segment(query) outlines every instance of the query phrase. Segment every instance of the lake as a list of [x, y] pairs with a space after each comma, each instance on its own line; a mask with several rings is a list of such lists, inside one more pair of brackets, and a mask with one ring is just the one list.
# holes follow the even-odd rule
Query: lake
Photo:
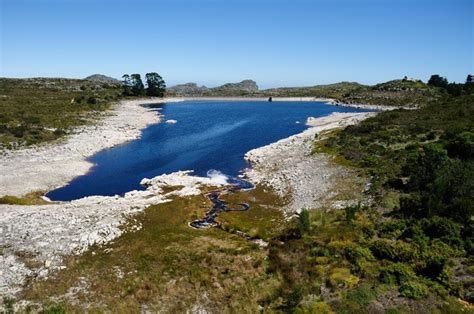
[[[141, 138], [110, 149], [103, 150], [89, 159], [95, 166], [86, 174], [75, 179], [65, 186], [46, 194], [50, 199], [67, 201], [93, 195], [122, 195], [126, 192], [136, 189], [144, 189], [139, 183], [144, 177], [151, 178], [155, 176], [180, 170], [194, 170], [194, 174], [205, 177], [210, 170], [217, 170], [229, 176], [236, 176], [248, 166], [243, 157], [247, 151], [257, 148], [306, 130], [305, 120], [309, 117], [321, 117], [336, 112], [366, 112], [367, 110], [329, 105], [321, 102], [290, 102], [240, 101], [187, 101], [152, 105], [154, 109], [164, 115], [163, 122], [151, 125], [143, 130]], [[171, 120], [178, 121], [174, 124], [162, 123]]]

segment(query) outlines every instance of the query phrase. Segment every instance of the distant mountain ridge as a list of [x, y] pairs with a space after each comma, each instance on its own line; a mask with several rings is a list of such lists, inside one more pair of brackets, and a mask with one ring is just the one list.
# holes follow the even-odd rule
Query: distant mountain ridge
[[260, 90], [254, 80], [245, 80], [238, 83], [229, 83], [213, 88], [209, 88], [192, 83], [180, 84], [167, 89], [167, 96], [190, 97], [233, 97], [237, 96], [244, 97], [304, 97], [327, 98], [333, 99], [337, 102], [349, 104], [365, 104], [398, 106], [402, 105], [415, 106], [424, 104], [438, 97], [438, 91], [432, 87], [419, 80], [405, 78], [401, 79], [397, 79], [371, 86], [358, 83], [345, 81], [331, 84], [300, 87], [283, 87]]
[[101, 74], [94, 74], [85, 78], [85, 80], [103, 82], [103, 83], [116, 84], [122, 84], [120, 83], [122, 82], [117, 79]]
[[219, 96], [223, 95], [230, 96], [250, 96], [255, 94], [259, 92], [259, 88], [255, 81], [248, 79], [237, 83], [227, 83], [223, 85], [217, 87], [211, 88], [204, 86], [199, 86], [195, 83], [189, 83], [181, 84], [167, 88], [167, 94], [170, 96]]

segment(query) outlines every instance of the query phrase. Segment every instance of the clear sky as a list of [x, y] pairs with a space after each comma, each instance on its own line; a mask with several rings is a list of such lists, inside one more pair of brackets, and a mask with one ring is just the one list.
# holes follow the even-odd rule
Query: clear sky
[[453, 81], [463, 82], [467, 74], [474, 72], [473, 39], [474, 0], [221, 0], [147, 0], [0, 0], [1, 20], [0, 76], [11, 77], [51, 76], [81, 78], [94, 73], [100, 73], [119, 78], [124, 73], [160, 72], [169, 85], [187, 82], [195, 82], [209, 86], [252, 78], [262, 87], [310, 85], [330, 83], [345, 80], [370, 84], [406, 76], [427, 80], [431, 74], [438, 73]]

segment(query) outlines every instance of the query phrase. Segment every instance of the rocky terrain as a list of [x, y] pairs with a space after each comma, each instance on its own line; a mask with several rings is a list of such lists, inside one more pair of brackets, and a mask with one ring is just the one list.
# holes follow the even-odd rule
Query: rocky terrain
[[[341, 207], [341, 203], [326, 204], [335, 194], [333, 182], [354, 178], [354, 174], [344, 167], [335, 165], [326, 154], [311, 154], [315, 136], [323, 131], [354, 124], [376, 113], [334, 113], [329, 116], [320, 118], [308, 118], [307, 125], [313, 126], [301, 133], [263, 147], [251, 150], [244, 157], [253, 167], [246, 170], [245, 175], [253, 184], [263, 184], [271, 187], [283, 198], [289, 197], [289, 204], [284, 208], [288, 212], [298, 212], [303, 208], [320, 208], [323, 204], [335, 207]], [[363, 190], [366, 182], [359, 177], [352, 181], [352, 186], [359, 187], [359, 195]]]
[[[218, 186], [223, 183], [215, 179], [190, 176], [190, 171], [182, 171], [167, 175], [163, 175], [150, 179], [143, 179], [141, 184], [148, 188], [143, 191], [132, 191], [127, 193], [122, 197], [92, 196], [68, 202], [58, 202], [47, 205], [24, 206], [16, 205], [0, 205], [1, 214], [0, 220], [0, 295], [9, 295], [19, 291], [27, 278], [45, 278], [51, 270], [63, 269], [63, 257], [72, 254], [80, 254], [93, 245], [106, 243], [120, 236], [125, 230], [123, 225], [132, 215], [141, 211], [151, 205], [167, 202], [171, 196], [189, 196], [201, 193], [200, 186], [204, 185], [213, 186]], [[140, 229], [139, 225], [129, 225], [127, 230], [133, 230]], [[170, 192], [165, 192], [163, 187], [174, 187], [178, 188]]]
[[249, 96], [258, 92], [259, 89], [255, 81], [251, 80], [244, 80], [237, 83], [227, 83], [221, 86], [216, 87], [212, 88], [208, 88], [205, 86], [199, 86], [195, 83], [190, 83], [182, 84], [167, 88], [167, 96], [188, 96], [192, 97], [199, 96], [203, 96], [207, 97], [212, 96]]
[[184, 83], [186, 84], [181, 84], [177, 85], [167, 88], [167, 93], [177, 96], [201, 96], [209, 89], [205, 86], [199, 86], [195, 83]]
[[21, 196], [29, 192], [50, 190], [66, 184], [75, 177], [86, 173], [93, 166], [86, 159], [101, 150], [138, 138], [143, 128], [150, 124], [159, 122], [160, 118], [158, 113], [141, 105], [147, 102], [158, 102], [162, 99], [123, 101], [116, 105], [115, 110], [108, 112], [94, 125], [83, 126], [75, 129], [73, 134], [63, 142], [34, 147], [13, 151], [6, 151], [0, 158], [0, 196], [8, 195]]
[[168, 96], [191, 97], [234, 97], [238, 96], [247, 97], [261, 97], [265, 98], [272, 97], [278, 98], [297, 97], [308, 97], [330, 99], [339, 104], [343, 104], [355, 106], [371, 105], [374, 106], [384, 106], [414, 108], [427, 103], [439, 97], [439, 91], [435, 88], [426, 84], [419, 80], [404, 78], [381, 83], [371, 86], [353, 82], [341, 82], [332, 84], [301, 87], [283, 87], [260, 90], [255, 82], [251, 80], [245, 80], [239, 83], [230, 83], [214, 88], [199, 87], [196, 83], [189, 83], [175, 86], [167, 89]]

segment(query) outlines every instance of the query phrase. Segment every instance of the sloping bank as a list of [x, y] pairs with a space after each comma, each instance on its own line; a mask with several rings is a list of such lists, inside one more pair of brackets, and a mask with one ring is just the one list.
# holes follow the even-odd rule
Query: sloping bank
[[255, 184], [262, 184], [272, 187], [279, 196], [288, 200], [288, 205], [284, 208], [288, 212], [297, 212], [304, 208], [316, 208], [326, 205], [330, 207], [339, 207], [345, 204], [336, 198], [331, 203], [332, 196], [337, 196], [337, 191], [334, 190], [334, 182], [352, 178], [351, 184], [363, 185], [362, 178], [358, 180], [353, 172], [345, 167], [339, 166], [331, 162], [330, 157], [324, 154], [312, 154], [315, 136], [322, 132], [358, 123], [360, 121], [376, 114], [372, 112], [358, 113], [336, 113], [320, 118], [308, 118], [307, 124], [312, 127], [300, 133], [263, 147], [251, 150], [245, 155], [245, 159], [253, 166], [245, 171], [246, 178]]
[[[166, 202], [171, 195], [183, 196], [200, 194], [199, 187], [205, 185], [215, 186], [222, 184], [211, 179], [192, 176], [187, 171], [142, 180], [147, 189], [143, 191], [131, 191], [120, 197], [94, 196], [68, 202], [61, 202], [45, 205], [22, 206], [14, 205], [0, 205], [0, 250], [0, 295], [12, 294], [20, 290], [27, 277], [46, 278], [51, 270], [62, 269], [63, 256], [82, 253], [94, 244], [106, 243], [121, 235], [125, 231], [120, 227], [136, 213], [153, 204]], [[141, 128], [160, 120], [157, 114], [139, 105], [145, 101], [127, 101], [120, 104], [111, 115], [96, 126], [85, 127], [83, 131], [73, 136], [63, 143], [18, 152], [2, 157], [1, 194], [21, 195], [32, 190], [44, 190], [65, 184], [74, 177], [87, 172], [92, 165], [85, 159], [100, 150], [139, 137]], [[309, 120], [309, 124], [318, 125], [297, 135], [249, 152], [246, 157], [255, 167], [246, 172], [251, 181], [272, 186], [281, 195], [292, 194], [289, 210], [293, 211], [314, 205], [315, 198], [310, 195], [327, 192], [330, 186], [331, 176], [337, 174], [348, 175], [333, 167], [327, 167], [330, 161], [309, 156], [311, 141], [318, 132], [355, 123], [371, 114], [352, 114], [335, 114], [324, 118]], [[180, 186], [177, 190], [166, 192], [165, 186]]]
[[148, 99], [146, 100], [136, 100], [122, 101], [116, 105], [113, 110], [108, 112], [106, 117], [99, 119], [96, 124], [79, 127], [65, 140], [61, 142], [9, 152], [0, 157], [0, 196], [7, 195], [21, 196], [31, 191], [47, 191], [57, 188], [66, 184], [76, 177], [87, 173], [93, 165], [86, 159], [101, 150], [115, 146], [139, 137], [142, 131], [147, 125], [160, 122], [160, 116], [157, 112], [143, 106], [142, 104], [164, 102], [160, 99]]

